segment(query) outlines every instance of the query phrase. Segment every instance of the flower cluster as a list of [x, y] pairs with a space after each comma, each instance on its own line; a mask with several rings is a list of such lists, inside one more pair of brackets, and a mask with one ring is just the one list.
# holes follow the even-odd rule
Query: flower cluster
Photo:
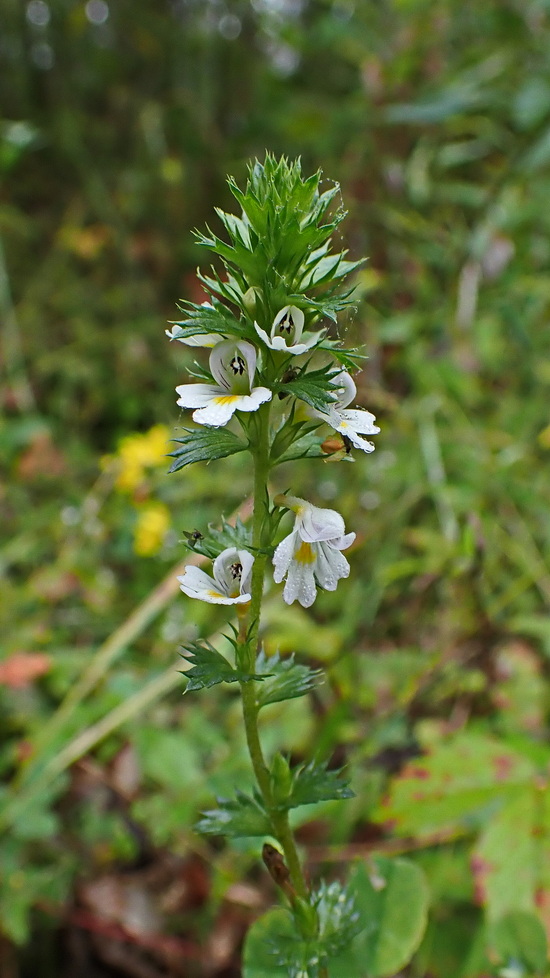
[[[312, 606], [316, 596], [316, 584], [329, 591], [335, 590], [339, 580], [349, 576], [349, 564], [341, 552], [352, 544], [356, 535], [353, 531], [346, 534], [343, 518], [336, 511], [317, 507], [298, 497], [278, 496], [277, 503], [296, 513], [293, 531], [279, 543], [273, 555], [274, 579], [277, 584], [287, 577], [282, 597], [288, 605], [297, 600], [305, 608]], [[227, 548], [213, 561], [213, 579], [200, 569], [192, 565], [186, 567], [184, 575], [178, 578], [181, 590], [190, 597], [216, 604], [238, 604], [250, 601], [251, 597], [248, 591], [254, 558], [248, 551], [234, 548]]]
[[[266, 475], [271, 468], [291, 458], [329, 457], [322, 447], [329, 442], [319, 429], [328, 426], [342, 439], [330, 459], [351, 458], [353, 448], [370, 454], [375, 446], [366, 437], [379, 433], [373, 413], [353, 406], [358, 391], [350, 373], [356, 355], [329, 339], [324, 321], [337, 319], [337, 313], [349, 304], [348, 293], [339, 292], [337, 286], [360, 263], [345, 261], [345, 253], [331, 254], [331, 233], [342, 218], [341, 212], [331, 219], [326, 214], [338, 188], [319, 193], [319, 175], [303, 181], [298, 164], [278, 163], [268, 156], [264, 165], [255, 164], [244, 194], [230, 181], [230, 189], [242, 207], [241, 217], [217, 211], [230, 240], [230, 245], [210, 233], [198, 241], [217, 254], [225, 267], [225, 277], [199, 275], [209, 299], [201, 304], [189, 302], [181, 307], [185, 317], [166, 332], [169, 338], [195, 348], [210, 349], [208, 373], [200, 369], [197, 381], [176, 387], [178, 406], [192, 411], [192, 419], [203, 430], [185, 429], [171, 472], [195, 461], [217, 459], [247, 450]], [[190, 566], [179, 582], [187, 595], [214, 603], [244, 604], [249, 600], [250, 570], [259, 550], [273, 555], [275, 583], [284, 582], [284, 602], [311, 606], [319, 587], [331, 591], [349, 574], [349, 565], [343, 554], [356, 537], [346, 532], [342, 517], [333, 510], [321, 509], [290, 495], [278, 503], [296, 515], [293, 530], [277, 546], [276, 521], [266, 515], [250, 552], [245, 545], [227, 548], [214, 559], [213, 578]]]

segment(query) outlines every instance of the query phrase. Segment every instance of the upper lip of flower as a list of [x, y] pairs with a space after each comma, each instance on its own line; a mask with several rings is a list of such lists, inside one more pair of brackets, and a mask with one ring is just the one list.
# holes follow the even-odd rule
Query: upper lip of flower
[[236, 410], [255, 411], [263, 403], [271, 399], [273, 393], [265, 387], [252, 387], [256, 369], [257, 353], [253, 345], [243, 340], [225, 340], [215, 346], [210, 355], [210, 370], [217, 385], [201, 384], [181, 385], [175, 389], [179, 396], [177, 402], [181, 407], [196, 408], [192, 418], [198, 423], [217, 427], [225, 425], [230, 419]]
[[304, 325], [305, 319], [303, 311], [294, 305], [285, 305], [275, 316], [269, 334], [255, 322], [254, 326], [259, 336], [267, 346], [274, 350], [282, 351], [298, 355], [305, 352], [318, 343], [325, 333], [324, 329], [315, 333], [304, 333]]

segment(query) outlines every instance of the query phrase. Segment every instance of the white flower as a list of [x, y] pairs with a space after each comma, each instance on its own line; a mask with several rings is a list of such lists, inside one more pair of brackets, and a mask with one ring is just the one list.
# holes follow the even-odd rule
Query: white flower
[[304, 353], [317, 343], [325, 334], [325, 330], [314, 333], [303, 333], [305, 317], [303, 311], [296, 306], [286, 305], [275, 315], [269, 336], [255, 321], [254, 326], [258, 334], [265, 344], [273, 350], [282, 351], [296, 355]]
[[337, 386], [335, 403], [327, 406], [326, 413], [311, 408], [307, 411], [310, 415], [322, 419], [336, 431], [347, 437], [354, 447], [369, 453], [374, 451], [375, 446], [370, 442], [359, 436], [363, 434], [373, 435], [379, 433], [380, 429], [375, 423], [375, 416], [366, 410], [358, 409], [350, 410], [346, 408], [355, 398], [357, 391], [354, 381], [347, 372], [343, 371], [332, 379], [331, 383]]
[[225, 426], [236, 410], [247, 412], [256, 411], [261, 404], [271, 399], [273, 393], [265, 387], [252, 388], [256, 367], [257, 356], [255, 348], [246, 341], [225, 340], [215, 346], [210, 355], [210, 370], [218, 385], [202, 384], [183, 385], [176, 388], [178, 396], [177, 405], [186, 408], [196, 408], [193, 414], [193, 420], [198, 423], [215, 427]]
[[180, 589], [189, 596], [210, 603], [228, 605], [250, 602], [251, 594], [247, 591], [250, 581], [251, 571], [254, 559], [252, 555], [246, 551], [233, 548], [227, 548], [213, 561], [213, 578], [196, 566], [190, 565], [186, 567], [183, 575], [177, 578], [180, 583]]
[[340, 551], [349, 547], [357, 535], [353, 532], [346, 534], [343, 517], [334, 510], [319, 508], [298, 497], [280, 497], [281, 502], [297, 514], [293, 530], [276, 548], [273, 559], [275, 583], [280, 583], [286, 575], [286, 581], [283, 596], [286, 603], [291, 604], [296, 598], [305, 609], [312, 605], [316, 596], [316, 582], [324, 589], [332, 591], [336, 589], [338, 581], [349, 576], [349, 563]]
[[[209, 348], [213, 348], [217, 343], [222, 342], [224, 338], [221, 334], [213, 333], [198, 333], [194, 335], [183, 337], [176, 335], [178, 330], [181, 328], [179, 324], [174, 324], [171, 330], [165, 330], [165, 334], [169, 337], [170, 340], [175, 339], [184, 344], [192, 347]], [[214, 306], [210, 303], [205, 301], [200, 305], [214, 311]]]

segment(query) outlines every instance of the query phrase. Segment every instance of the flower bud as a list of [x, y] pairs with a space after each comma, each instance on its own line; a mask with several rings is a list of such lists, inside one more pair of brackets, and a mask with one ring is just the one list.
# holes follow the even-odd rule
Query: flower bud
[[273, 795], [277, 804], [284, 804], [288, 799], [290, 794], [292, 782], [292, 776], [289, 765], [286, 759], [278, 752], [273, 759], [271, 769], [271, 775]]
[[243, 297], [243, 303], [246, 310], [251, 317], [255, 316], [256, 312], [258, 289], [252, 285], [246, 292]]

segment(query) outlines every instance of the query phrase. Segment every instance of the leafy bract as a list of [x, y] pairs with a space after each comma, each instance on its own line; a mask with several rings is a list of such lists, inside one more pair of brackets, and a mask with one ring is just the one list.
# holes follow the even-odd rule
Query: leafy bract
[[313, 433], [309, 433], [297, 438], [292, 444], [277, 460], [277, 464], [294, 460], [306, 458], [325, 458], [326, 456], [321, 447], [323, 439]]
[[181, 655], [192, 667], [183, 672], [187, 680], [186, 692], [207, 688], [220, 683], [246, 682], [253, 679], [260, 680], [261, 676], [251, 675], [233, 667], [223, 655], [218, 652], [210, 643], [205, 640], [188, 646]]
[[272, 835], [273, 827], [259, 795], [254, 791], [251, 796], [237, 789], [235, 799], [217, 799], [218, 808], [204, 812], [203, 816], [197, 824], [196, 829], [203, 834], [214, 835], [223, 835], [233, 838]]
[[259, 676], [265, 677], [263, 683], [257, 688], [257, 703], [259, 708], [274, 703], [299, 697], [305, 695], [319, 682], [321, 670], [312, 670], [307, 666], [296, 662], [294, 654], [283, 660], [278, 652], [271, 656], [267, 656], [262, 648], [256, 660], [256, 671]]
[[176, 339], [213, 333], [241, 338], [247, 338], [250, 334], [250, 329], [247, 329], [246, 324], [236, 319], [224, 304], [215, 299], [211, 303], [201, 304], [190, 302], [183, 302], [178, 305], [184, 317], [180, 320], [173, 321], [172, 338]]
[[[351, 942], [364, 925], [356, 901], [355, 895], [349, 888], [338, 882], [334, 882], [329, 885], [322, 883], [317, 893], [312, 896], [312, 903], [316, 910], [319, 924], [319, 933], [314, 937], [307, 938], [301, 933], [299, 923], [289, 911], [278, 909], [270, 911], [255, 922], [246, 937], [243, 959], [243, 978], [319, 978], [327, 972], [322, 970]], [[345, 972], [346, 978], [362, 978], [365, 970], [357, 963], [356, 969]]]
[[289, 452], [291, 452], [296, 442], [307, 436], [319, 426], [319, 421], [305, 421], [301, 420], [297, 421], [294, 420], [294, 409], [295, 405], [293, 403], [291, 413], [288, 417], [275, 433], [271, 446], [270, 455], [272, 462], [278, 461]]
[[222, 518], [222, 525], [219, 529], [209, 524], [208, 530], [204, 535], [198, 531], [186, 532], [187, 544], [192, 551], [212, 559], [216, 557], [224, 550], [231, 547], [239, 549], [249, 550], [251, 546], [251, 528], [242, 523], [238, 516], [234, 525]]
[[339, 370], [331, 366], [309, 371], [304, 368], [297, 377], [286, 382], [282, 381], [274, 385], [274, 389], [282, 393], [290, 394], [302, 400], [316, 410], [323, 412], [335, 401], [336, 393], [333, 381]]
[[341, 778], [341, 770], [327, 770], [326, 763], [317, 763], [312, 761], [296, 770], [293, 777], [290, 795], [286, 803], [286, 807], [291, 808], [328, 800], [340, 800], [354, 797], [354, 793], [349, 786], [349, 782]]
[[169, 473], [175, 472], [187, 465], [202, 461], [209, 461], [229, 456], [238, 453], [247, 449], [247, 445], [243, 442], [232, 432], [224, 428], [209, 428], [205, 427], [200, 429], [183, 429], [188, 433], [185, 437], [172, 439], [182, 447], [168, 454], [175, 459], [170, 467]]
[[267, 153], [264, 163], [256, 162], [249, 170], [249, 177], [244, 191], [239, 188], [232, 177], [228, 179], [229, 188], [242, 209], [241, 217], [218, 209], [217, 213], [229, 240], [224, 240], [207, 227], [206, 233], [197, 233], [197, 241], [220, 257], [227, 273], [227, 279], [223, 279], [213, 270], [213, 279], [200, 276], [211, 292], [236, 304], [243, 310], [247, 308], [246, 295], [250, 288], [254, 289], [257, 311], [262, 314], [273, 308], [275, 296], [283, 294], [287, 297], [312, 291], [313, 295], [307, 297], [312, 309], [315, 302], [318, 313], [335, 318], [336, 312], [348, 304], [348, 293], [333, 296], [342, 278], [354, 270], [359, 263], [345, 260], [345, 251], [330, 253], [330, 238], [345, 215], [343, 208], [336, 208], [331, 217], [327, 216], [328, 209], [339, 191], [338, 185], [319, 193], [320, 173], [302, 179], [300, 161], [290, 163], [284, 158], [277, 160]]

